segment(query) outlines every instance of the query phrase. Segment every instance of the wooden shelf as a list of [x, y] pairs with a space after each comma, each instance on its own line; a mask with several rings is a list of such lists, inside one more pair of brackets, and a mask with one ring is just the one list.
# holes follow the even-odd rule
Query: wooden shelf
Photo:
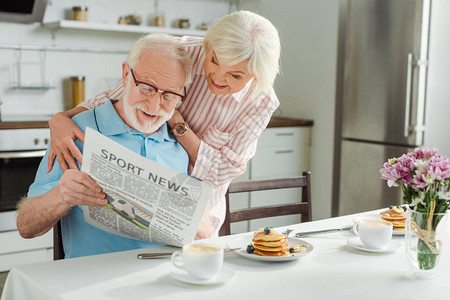
[[56, 86], [44, 85], [15, 85], [11, 87], [11, 89], [20, 90], [43, 90], [56, 89]]
[[113, 24], [103, 23], [85, 22], [66, 20], [63, 20], [54, 22], [44, 23], [43, 26], [53, 31], [56, 31], [60, 29], [94, 30], [97, 31], [121, 32], [128, 33], [165, 33], [178, 36], [188, 35], [191, 36], [204, 36], [207, 31], [201, 30], [185, 29], [165, 27], [144, 26], [138, 25], [133, 25]]

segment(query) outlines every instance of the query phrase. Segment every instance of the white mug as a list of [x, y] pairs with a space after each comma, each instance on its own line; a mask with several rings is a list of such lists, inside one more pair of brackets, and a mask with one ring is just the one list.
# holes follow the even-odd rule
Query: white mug
[[392, 223], [380, 219], [366, 218], [359, 218], [361, 219], [356, 219], [353, 228], [353, 232], [359, 237], [361, 241], [366, 247], [374, 249], [381, 249], [387, 247], [391, 241], [392, 237], [393, 226]]
[[183, 252], [177, 251], [173, 253], [171, 259], [174, 266], [181, 269], [185, 270], [189, 275], [198, 279], [211, 279], [219, 273], [222, 267], [223, 263], [224, 251], [223, 247], [214, 244], [200, 243], [194, 243], [183, 246]]

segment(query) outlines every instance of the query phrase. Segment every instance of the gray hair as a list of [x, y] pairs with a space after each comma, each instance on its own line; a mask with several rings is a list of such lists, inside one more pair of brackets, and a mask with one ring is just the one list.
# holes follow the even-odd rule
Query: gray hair
[[185, 72], [185, 82], [184, 86], [186, 86], [192, 81], [192, 60], [186, 51], [184, 46], [180, 43], [178, 39], [170, 35], [164, 34], [148, 34], [141, 37], [132, 47], [127, 57], [126, 61], [131, 68], [134, 68], [137, 64], [142, 53], [148, 50], [158, 54], [166, 55], [177, 60], [183, 68]]
[[211, 46], [220, 60], [227, 65], [231, 66], [248, 59], [248, 67], [251, 74], [256, 78], [257, 84], [257, 93], [262, 93], [267, 94], [273, 85], [276, 76], [279, 72], [280, 51], [281, 47], [277, 30], [270, 21], [259, 15], [248, 11], [238, 11], [221, 18], [208, 30], [205, 36], [204, 43], [206, 53]]

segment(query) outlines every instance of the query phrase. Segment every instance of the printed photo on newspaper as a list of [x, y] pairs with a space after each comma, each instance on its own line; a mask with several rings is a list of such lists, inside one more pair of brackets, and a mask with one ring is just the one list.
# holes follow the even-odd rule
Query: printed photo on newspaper
[[83, 162], [81, 170], [89, 175], [98, 182], [107, 196], [108, 204], [102, 207], [83, 206], [83, 211], [86, 222], [103, 230], [114, 234], [130, 238], [156, 242], [180, 247], [193, 241], [206, 205], [212, 191], [211, 187], [199, 180], [143, 157], [104, 136], [91, 128], [87, 128], [83, 153]]

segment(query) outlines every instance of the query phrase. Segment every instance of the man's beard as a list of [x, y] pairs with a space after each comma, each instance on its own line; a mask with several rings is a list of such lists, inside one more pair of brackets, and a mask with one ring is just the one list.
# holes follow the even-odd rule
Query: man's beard
[[[170, 114], [161, 107], [155, 115], [160, 117], [156, 121], [152, 120], [145, 120], [144, 122], [140, 122], [137, 116], [137, 110], [141, 110], [150, 115], [154, 115], [147, 112], [147, 107], [144, 102], [139, 102], [131, 106], [128, 102], [128, 98], [130, 90], [130, 86], [128, 83], [125, 89], [123, 99], [123, 106], [125, 115], [128, 125], [142, 133], [147, 134], [151, 134], [159, 130], [162, 125], [172, 117], [174, 110], [172, 110]], [[157, 99], [153, 99], [149, 101], [158, 101]], [[154, 96], [158, 98], [158, 95]]]

